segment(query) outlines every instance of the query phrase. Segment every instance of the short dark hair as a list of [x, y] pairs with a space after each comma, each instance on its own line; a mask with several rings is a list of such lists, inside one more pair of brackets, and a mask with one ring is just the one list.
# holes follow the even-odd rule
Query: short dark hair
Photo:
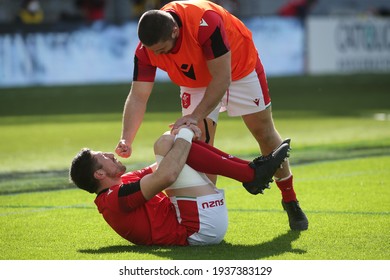
[[139, 21], [138, 26], [138, 35], [139, 39], [143, 44], [147, 46], [151, 46], [157, 43], [166, 41], [170, 39], [173, 29], [175, 25], [175, 22], [172, 17], [170, 17], [168, 13], [164, 11], [156, 10], [149, 10], [142, 15]]
[[94, 172], [100, 168], [101, 168], [97, 161], [93, 156], [89, 148], [83, 148], [75, 157], [72, 162], [69, 173], [70, 180], [78, 187], [91, 193], [96, 193], [99, 186], [99, 181], [94, 176]]

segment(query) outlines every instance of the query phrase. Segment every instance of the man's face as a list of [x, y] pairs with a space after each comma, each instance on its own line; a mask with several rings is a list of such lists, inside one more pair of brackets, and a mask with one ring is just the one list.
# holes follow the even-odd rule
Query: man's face
[[157, 55], [162, 54], [166, 54], [171, 53], [171, 52], [174, 48], [176, 44], [177, 39], [179, 36], [180, 32], [178, 27], [175, 27], [172, 32], [171, 38], [165, 41], [161, 41], [151, 46], [144, 46], [148, 49], [152, 51]]
[[119, 177], [125, 173], [126, 169], [126, 168], [121, 162], [116, 159], [113, 153], [108, 153], [97, 151], [93, 151], [92, 153], [94, 158], [97, 160], [98, 164], [102, 166], [100, 169], [104, 170], [106, 174], [106, 176], [114, 178], [115, 177]]
[[153, 51], [156, 55], [163, 54], [167, 54], [171, 52], [171, 51], [174, 47], [174, 40], [172, 39], [162, 42], [160, 42], [149, 47], [146, 47], [150, 50]]

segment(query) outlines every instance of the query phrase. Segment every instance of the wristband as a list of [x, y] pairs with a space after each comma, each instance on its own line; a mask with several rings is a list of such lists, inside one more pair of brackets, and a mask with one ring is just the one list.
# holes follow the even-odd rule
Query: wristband
[[175, 140], [179, 138], [183, 139], [190, 143], [192, 143], [192, 140], [194, 136], [194, 132], [191, 129], [187, 128], [183, 127], [185, 128], [181, 128], [176, 136], [175, 135]]

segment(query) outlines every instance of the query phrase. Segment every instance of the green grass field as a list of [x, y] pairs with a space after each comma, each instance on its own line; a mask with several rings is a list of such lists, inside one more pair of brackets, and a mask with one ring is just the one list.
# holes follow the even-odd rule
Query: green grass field
[[[221, 245], [198, 247], [179, 247], [135, 246], [117, 236], [103, 220], [93, 204], [94, 195], [76, 189], [68, 182], [67, 169], [74, 155], [84, 146], [99, 150], [112, 151], [117, 144], [121, 128], [121, 112], [130, 85], [104, 85], [0, 89], [0, 236], [1, 260], [82, 260], [144, 260], [149, 259], [190, 260], [224, 259], [311, 260], [390, 260], [390, 81], [387, 75], [351, 75], [347, 76], [302, 77], [269, 78], [275, 123], [282, 136], [292, 138], [291, 162], [295, 180], [295, 187], [299, 200], [309, 219], [309, 230], [301, 233], [289, 231], [286, 214], [282, 210], [279, 191], [275, 185], [263, 195], [251, 196], [235, 181], [219, 177], [218, 186], [225, 189], [230, 222], [226, 238]], [[147, 114], [134, 145], [133, 157], [123, 161], [129, 169], [141, 167], [153, 161], [151, 145], [180, 114], [177, 88], [169, 84], [158, 84], [150, 101]], [[249, 159], [258, 155], [257, 145], [239, 118], [229, 118], [223, 115], [219, 123], [216, 146], [233, 154]]]

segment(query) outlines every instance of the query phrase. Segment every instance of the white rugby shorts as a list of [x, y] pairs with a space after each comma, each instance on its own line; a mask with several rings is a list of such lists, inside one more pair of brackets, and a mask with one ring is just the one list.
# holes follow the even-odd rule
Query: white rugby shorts
[[[236, 81], [232, 81], [229, 87], [218, 106], [210, 113], [208, 117], [217, 123], [219, 114], [221, 112], [227, 111], [229, 116], [240, 116], [258, 112], [266, 109], [271, 104], [268, 91], [268, 87], [264, 71], [259, 77], [255, 70], [242, 79]], [[191, 114], [202, 99], [205, 93], [206, 87], [196, 88], [180, 87], [181, 94], [180, 92], [182, 111], [182, 116]]]
[[217, 244], [222, 241], [226, 233], [228, 225], [228, 216], [224, 193], [224, 190], [218, 190], [218, 193], [194, 198], [178, 196], [169, 198], [175, 207], [177, 218], [180, 224], [184, 225], [187, 229], [188, 235], [187, 239], [190, 245], [202, 245]]

